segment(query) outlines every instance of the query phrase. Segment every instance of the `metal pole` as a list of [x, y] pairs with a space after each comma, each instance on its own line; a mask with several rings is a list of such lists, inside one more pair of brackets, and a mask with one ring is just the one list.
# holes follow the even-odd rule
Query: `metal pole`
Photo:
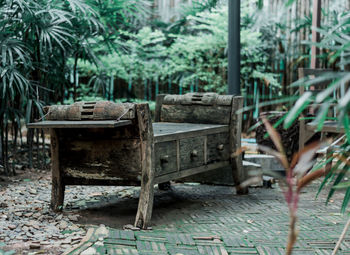
[[240, 0], [229, 0], [228, 29], [228, 87], [228, 94], [233, 95], [240, 95]]

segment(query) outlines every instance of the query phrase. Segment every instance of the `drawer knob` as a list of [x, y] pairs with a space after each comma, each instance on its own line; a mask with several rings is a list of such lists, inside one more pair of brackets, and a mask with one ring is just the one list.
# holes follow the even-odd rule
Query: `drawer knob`
[[168, 163], [169, 157], [168, 155], [165, 155], [160, 158], [161, 164]]
[[223, 144], [220, 144], [217, 146], [217, 150], [222, 151], [224, 149], [224, 145]]
[[197, 150], [193, 150], [191, 153], [191, 158], [198, 157], [198, 151]]

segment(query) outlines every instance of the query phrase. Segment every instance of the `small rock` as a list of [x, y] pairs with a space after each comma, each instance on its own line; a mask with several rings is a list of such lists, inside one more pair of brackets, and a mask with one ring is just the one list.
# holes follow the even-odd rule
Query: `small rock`
[[61, 213], [60, 215], [59, 215], [54, 219], [57, 221], [58, 221], [62, 220], [63, 216]]
[[33, 216], [35, 218], [39, 218], [41, 215], [41, 213], [37, 212], [38, 213], [34, 213]]
[[60, 225], [59, 223], [59, 228], [62, 230], [66, 229], [68, 227], [68, 223], [65, 221], [61, 221]]
[[76, 215], [68, 215], [68, 219], [72, 221], [78, 221], [78, 216]]
[[29, 213], [25, 213], [24, 216], [26, 217], [30, 217], [34, 214], [31, 212], [27, 212]]
[[77, 225], [74, 224], [70, 226], [69, 229], [73, 231], [76, 231], [80, 229]]
[[3, 202], [2, 202], [0, 204], [0, 208], [5, 208], [9, 206], [5, 203]]
[[67, 239], [61, 241], [62, 244], [70, 244], [72, 242], [71, 238], [67, 238]]
[[7, 227], [11, 230], [13, 230], [17, 228], [17, 227], [18, 226], [12, 224]]
[[29, 193], [33, 195], [36, 195], [37, 194], [37, 190], [35, 189], [29, 189]]
[[74, 240], [76, 241], [72, 241], [71, 244], [74, 245], [80, 243], [80, 240]]
[[76, 237], [72, 237], [72, 241], [77, 241], [78, 239], [78, 241], [82, 239], [82, 237], [78, 236], [74, 236]]
[[100, 192], [93, 192], [95, 193], [91, 193], [90, 196], [94, 197], [95, 196], [100, 196], [104, 195]]
[[26, 232], [30, 229], [26, 226], [23, 226], [22, 229], [22, 231]]
[[26, 225], [26, 226], [34, 228], [38, 230], [40, 229], [39, 225], [40, 225], [38, 221], [30, 220], [32, 221], [30, 221], [24, 225]]
[[41, 246], [40, 243], [32, 243], [29, 245], [30, 249], [40, 249]]

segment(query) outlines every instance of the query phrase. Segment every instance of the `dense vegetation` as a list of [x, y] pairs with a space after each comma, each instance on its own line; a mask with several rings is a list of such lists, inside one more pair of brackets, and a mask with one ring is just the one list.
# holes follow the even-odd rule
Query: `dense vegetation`
[[[116, 18], [115, 22], [119, 28], [133, 27], [142, 21], [142, 13], [147, 11], [148, 1], [116, 1], [113, 10], [94, 1], [88, 2], [77, 0], [55, 1], [39, 0], [35, 1], [27, 0], [1, 0], [0, 5], [0, 22], [1, 30], [0, 34], [1, 54], [0, 111], [1, 118], [0, 123], [0, 143], [2, 170], [7, 174], [11, 174], [9, 162], [13, 163], [16, 156], [18, 134], [22, 138], [21, 128], [23, 118], [27, 122], [42, 115], [41, 105], [45, 104], [61, 102], [68, 97], [77, 98], [78, 90], [78, 84], [76, 72], [78, 60], [83, 59], [99, 66], [99, 53], [96, 47], [101, 44], [112, 47], [110, 43], [116, 30], [105, 25], [110, 21], [103, 17], [95, 10], [115, 12]], [[32, 167], [32, 158], [31, 154], [33, 143], [33, 131], [29, 129], [27, 139], [29, 147], [29, 167]], [[13, 146], [9, 149], [9, 140], [13, 141]], [[36, 134], [38, 140], [39, 133]]]

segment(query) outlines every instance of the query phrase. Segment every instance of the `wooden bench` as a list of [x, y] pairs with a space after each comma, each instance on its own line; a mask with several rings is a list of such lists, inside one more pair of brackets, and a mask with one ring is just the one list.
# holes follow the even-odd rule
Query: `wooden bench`
[[[336, 120], [325, 120], [321, 130], [318, 130], [318, 124], [312, 121], [308, 121], [304, 119], [303, 115], [299, 123], [300, 124], [299, 139], [299, 150], [303, 148], [307, 142], [311, 139], [313, 135], [318, 132], [325, 133], [344, 134], [345, 131], [344, 126], [340, 125]], [[330, 69], [317, 69], [299, 68], [298, 71], [299, 79], [307, 77], [311, 78], [311, 79], [319, 77], [325, 74], [333, 71]], [[327, 88], [331, 81], [328, 80], [326, 81], [314, 84], [312, 88], [306, 88], [300, 85], [299, 93], [301, 97], [305, 91], [312, 91], [313, 93], [317, 93]], [[328, 115], [328, 117], [336, 118], [334, 107], [336, 105], [331, 105]], [[340, 98], [342, 91], [338, 90], [334, 91], [334, 95], [335, 99]], [[306, 114], [314, 115], [313, 108], [310, 112], [309, 107]], [[310, 106], [317, 110], [318, 105], [313, 104]]]
[[[155, 118], [157, 122], [152, 123], [151, 116], [148, 104], [123, 104], [99, 103], [80, 103], [66, 108], [65, 113], [59, 114], [53, 110], [56, 106], [51, 107], [52, 112], [48, 116], [50, 120], [27, 124], [29, 128], [49, 128], [51, 136], [52, 184], [51, 208], [56, 211], [63, 209], [65, 185], [120, 185], [127, 186], [132, 185], [141, 186], [138, 209], [135, 221], [135, 226], [145, 229], [149, 225], [152, 213], [154, 185], [231, 165], [235, 182], [238, 186], [245, 178], [241, 156], [232, 156], [240, 146], [241, 132], [241, 115], [237, 115], [236, 111], [242, 106], [242, 97], [222, 96], [212, 93], [206, 94], [187, 94], [182, 96], [162, 95], [157, 98]], [[122, 115], [114, 114], [113, 107], [122, 111], [128, 109]], [[238, 189], [236, 193], [243, 194], [247, 193], [247, 189]], [[59, 118], [68, 120], [54, 120]]]

